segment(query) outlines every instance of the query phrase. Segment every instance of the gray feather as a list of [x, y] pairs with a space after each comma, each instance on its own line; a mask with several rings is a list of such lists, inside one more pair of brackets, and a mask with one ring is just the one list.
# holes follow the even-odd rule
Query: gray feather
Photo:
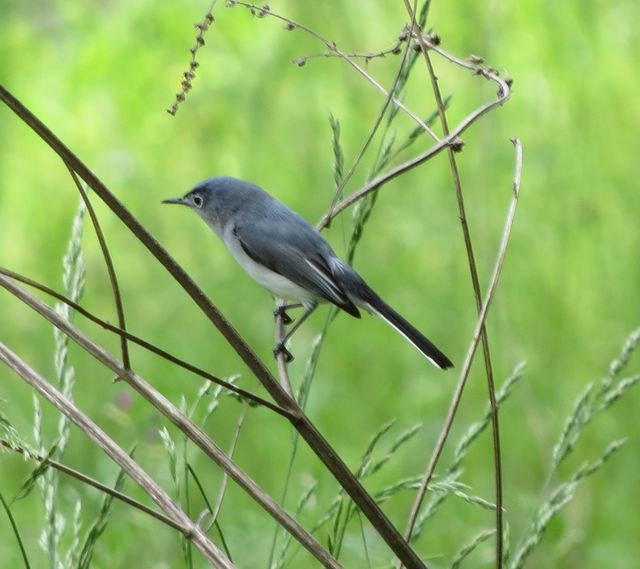
[[351, 300], [332, 270], [333, 259], [337, 260], [335, 253], [321, 235], [304, 219], [260, 190], [260, 194], [256, 194], [256, 199], [251, 201], [250, 210], [259, 207], [259, 213], [242, 211], [237, 217], [233, 230], [244, 250], [254, 261], [287, 278], [296, 284], [311, 291], [320, 297], [338, 306], [354, 316], [359, 317], [359, 311]]

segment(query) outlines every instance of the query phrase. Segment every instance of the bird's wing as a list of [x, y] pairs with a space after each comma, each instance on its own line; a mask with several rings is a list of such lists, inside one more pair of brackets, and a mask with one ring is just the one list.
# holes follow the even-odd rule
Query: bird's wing
[[359, 317], [359, 311], [334, 277], [328, 262], [335, 255], [330, 247], [322, 237], [300, 217], [293, 220], [288, 216], [285, 223], [279, 223], [277, 219], [264, 219], [250, 225], [236, 224], [233, 233], [246, 253], [251, 259], [286, 278], [317, 296], [331, 302], [354, 316]]

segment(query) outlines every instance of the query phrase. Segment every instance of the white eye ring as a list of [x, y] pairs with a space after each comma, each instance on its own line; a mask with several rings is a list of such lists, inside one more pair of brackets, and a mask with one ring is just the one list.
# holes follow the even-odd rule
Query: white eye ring
[[196, 207], [201, 208], [203, 204], [203, 199], [199, 194], [198, 196], [197, 194], [193, 196], [193, 202]]

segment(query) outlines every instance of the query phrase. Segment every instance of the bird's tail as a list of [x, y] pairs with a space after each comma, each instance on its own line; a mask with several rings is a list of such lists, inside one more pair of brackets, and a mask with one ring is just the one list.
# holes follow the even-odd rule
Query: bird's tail
[[397, 312], [382, 300], [364, 281], [354, 270], [339, 259], [334, 258], [332, 268], [334, 277], [339, 280], [341, 285], [349, 297], [354, 303], [375, 314], [384, 320], [412, 344], [416, 348], [434, 365], [443, 370], [453, 367], [452, 362], [428, 339]]
[[375, 298], [363, 303], [363, 307], [367, 309], [380, 317], [404, 337], [415, 347], [434, 365], [444, 370], [453, 367], [452, 362], [427, 338], [397, 312], [383, 301], [378, 295], [372, 292]]

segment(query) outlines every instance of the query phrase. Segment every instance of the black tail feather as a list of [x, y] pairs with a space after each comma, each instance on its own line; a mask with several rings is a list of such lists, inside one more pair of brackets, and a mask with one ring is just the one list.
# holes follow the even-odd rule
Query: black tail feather
[[445, 370], [453, 367], [452, 362], [427, 338], [403, 317], [380, 298], [380, 297], [367, 286], [368, 290], [362, 299], [363, 303], [363, 307], [378, 315], [410, 342], [414, 346], [432, 363], [441, 369]]
[[354, 304], [362, 307], [379, 316], [410, 342], [414, 346], [433, 364], [437, 367], [444, 370], [453, 367], [452, 362], [427, 338], [397, 312], [383, 301], [364, 281], [351, 267], [336, 257], [333, 257], [329, 263], [334, 278], [349, 299]]

